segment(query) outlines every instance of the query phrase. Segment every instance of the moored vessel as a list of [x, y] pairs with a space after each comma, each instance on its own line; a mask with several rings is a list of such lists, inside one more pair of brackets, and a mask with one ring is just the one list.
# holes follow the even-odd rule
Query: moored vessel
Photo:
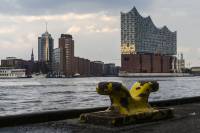
[[26, 78], [27, 77], [26, 74], [26, 70], [24, 69], [18, 69], [5, 67], [1, 67], [0, 70], [0, 79], [9, 78]]

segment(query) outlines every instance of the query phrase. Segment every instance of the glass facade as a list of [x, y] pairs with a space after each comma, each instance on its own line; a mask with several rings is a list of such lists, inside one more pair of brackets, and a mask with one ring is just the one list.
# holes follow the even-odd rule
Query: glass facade
[[38, 61], [41, 62], [48, 62], [52, 63], [53, 59], [53, 55], [54, 41], [50, 34], [48, 32], [44, 32], [46, 33], [42, 34], [42, 36], [38, 38]]

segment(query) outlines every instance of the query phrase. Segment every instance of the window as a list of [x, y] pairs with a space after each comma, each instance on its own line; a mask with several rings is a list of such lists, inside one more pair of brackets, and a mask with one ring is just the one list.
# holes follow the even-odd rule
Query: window
[[124, 61], [129, 61], [131, 59], [128, 57], [124, 57]]

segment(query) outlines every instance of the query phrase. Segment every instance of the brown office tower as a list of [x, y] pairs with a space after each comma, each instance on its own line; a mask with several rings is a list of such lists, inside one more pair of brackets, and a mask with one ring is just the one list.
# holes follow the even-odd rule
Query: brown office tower
[[74, 75], [73, 69], [74, 53], [74, 41], [72, 37], [72, 35], [66, 34], [61, 34], [61, 37], [59, 39], [59, 47], [61, 51], [62, 54], [64, 54], [60, 57], [62, 57], [61, 62], [61, 70], [63, 73], [64, 74], [68, 77], [70, 77]]

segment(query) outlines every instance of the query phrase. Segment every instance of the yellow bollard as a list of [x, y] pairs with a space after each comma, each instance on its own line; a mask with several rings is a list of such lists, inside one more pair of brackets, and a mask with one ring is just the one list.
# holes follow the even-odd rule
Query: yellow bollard
[[148, 102], [148, 99], [151, 92], [153, 92], [158, 91], [159, 87], [159, 84], [155, 81], [138, 81], [131, 87], [130, 91], [124, 86], [120, 83], [116, 82], [100, 82], [97, 86], [96, 90], [98, 94], [103, 95], [107, 95], [109, 96], [111, 101], [111, 105], [106, 111], [96, 112], [86, 114], [82, 114], [79, 119], [83, 122], [96, 124], [105, 125], [105, 124], [110, 125], [123, 125], [140, 122], [157, 120], [172, 117], [173, 115], [172, 109], [168, 109], [166, 108], [162, 109], [152, 108]]
[[148, 100], [150, 93], [158, 90], [159, 86], [157, 82], [153, 81], [137, 81], [132, 87], [130, 91], [120, 83], [116, 82], [103, 82], [99, 83], [96, 89], [97, 92], [102, 95], [109, 95], [111, 101], [111, 105], [109, 109], [108, 110], [120, 113], [121, 114], [127, 115], [131, 115], [136, 114], [142, 112], [149, 112], [158, 111], [149, 105]]

